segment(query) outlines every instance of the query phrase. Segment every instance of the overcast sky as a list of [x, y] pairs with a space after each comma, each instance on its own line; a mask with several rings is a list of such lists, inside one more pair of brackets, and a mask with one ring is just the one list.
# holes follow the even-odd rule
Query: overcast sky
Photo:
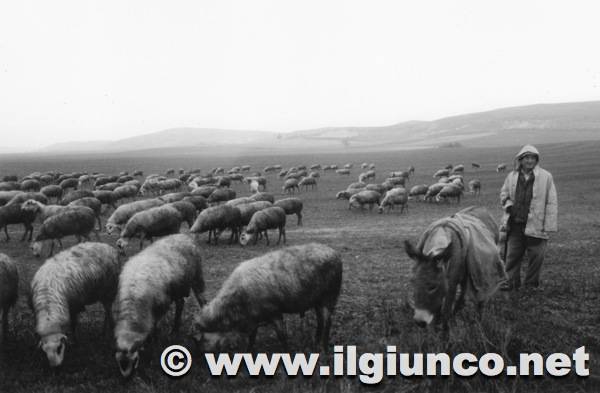
[[600, 98], [599, 1], [419, 1], [283, 0], [261, 1], [160, 1], [139, 0], [117, 1], [0, 1], [0, 133], [2, 146], [39, 146], [73, 140], [115, 139], [181, 126], [287, 131], [327, 126], [391, 124], [412, 119], [430, 120], [450, 115], [524, 104], [594, 100]]

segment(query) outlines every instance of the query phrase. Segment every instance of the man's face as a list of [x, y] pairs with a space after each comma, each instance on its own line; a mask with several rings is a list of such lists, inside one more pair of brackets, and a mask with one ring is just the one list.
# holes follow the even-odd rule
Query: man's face
[[533, 154], [526, 154], [526, 155], [522, 157], [520, 161], [522, 169], [526, 171], [530, 171], [534, 168], [537, 163], [537, 156]]

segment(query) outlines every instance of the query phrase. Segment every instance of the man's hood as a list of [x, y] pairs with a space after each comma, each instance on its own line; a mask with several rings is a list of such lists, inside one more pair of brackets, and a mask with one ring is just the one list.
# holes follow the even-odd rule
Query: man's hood
[[540, 156], [539, 152], [535, 146], [531, 145], [524, 145], [514, 158], [514, 166], [515, 170], [518, 170], [520, 166], [519, 161], [519, 160], [523, 155], [528, 154], [533, 154], [537, 155], [538, 159], [538, 163], [536, 164], [536, 168], [539, 163], [541, 157]]

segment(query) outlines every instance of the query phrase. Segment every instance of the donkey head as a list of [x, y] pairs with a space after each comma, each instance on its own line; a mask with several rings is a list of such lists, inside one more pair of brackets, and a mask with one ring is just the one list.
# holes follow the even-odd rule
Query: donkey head
[[446, 243], [443, 238], [438, 240], [438, 245], [429, 249], [418, 250], [407, 239], [405, 242], [405, 249], [408, 256], [416, 262], [413, 269], [413, 275], [411, 281], [413, 289], [414, 303], [414, 320], [420, 327], [424, 327], [430, 324], [434, 319], [439, 320], [442, 312], [442, 307], [448, 291], [448, 260], [450, 259], [452, 248], [449, 241]]

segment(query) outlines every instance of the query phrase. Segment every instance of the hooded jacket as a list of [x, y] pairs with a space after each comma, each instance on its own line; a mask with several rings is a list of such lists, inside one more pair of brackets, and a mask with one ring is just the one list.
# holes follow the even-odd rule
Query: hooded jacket
[[533, 190], [527, 222], [525, 229], [525, 235], [538, 238], [548, 239], [548, 232], [557, 232], [557, 216], [558, 212], [557, 203], [557, 194], [552, 175], [547, 171], [539, 167], [540, 155], [537, 149], [531, 145], [525, 145], [515, 157], [514, 164], [515, 169], [508, 174], [501, 189], [500, 196], [500, 201], [504, 210], [504, 214], [502, 220], [502, 227], [507, 227], [510, 216], [507, 212], [507, 208], [513, 205], [515, 196], [518, 178], [520, 169], [519, 160], [524, 154], [530, 153], [538, 155], [538, 162], [533, 170], [534, 177]]

